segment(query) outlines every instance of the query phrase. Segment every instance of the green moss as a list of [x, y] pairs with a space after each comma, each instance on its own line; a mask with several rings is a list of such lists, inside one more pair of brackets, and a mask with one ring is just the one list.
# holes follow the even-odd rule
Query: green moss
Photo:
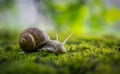
[[[67, 43], [65, 46], [67, 50], [68, 51], [64, 54], [57, 54], [45, 52], [39, 52], [27, 53], [23, 53], [18, 44], [16, 42], [16, 44], [1, 46], [0, 51], [0, 74], [23, 74], [21, 73], [30, 74], [71, 74], [75, 73], [76, 74], [109, 74], [119, 74], [120, 72], [120, 40], [117, 38], [112, 37], [108, 38], [104, 37], [93, 37], [95, 38], [89, 37], [72, 37]], [[64, 37], [61, 38], [64, 40]], [[54, 38], [53, 36], [52, 38]]]
[[28, 74], [55, 74], [56, 72], [54, 68], [52, 67], [51, 67], [44, 65], [39, 65], [33, 62], [27, 61], [23, 61], [25, 62], [17, 62], [12, 64], [12, 65], [7, 68], [7, 71], [4, 72], [7, 74], [23, 74], [21, 73]]

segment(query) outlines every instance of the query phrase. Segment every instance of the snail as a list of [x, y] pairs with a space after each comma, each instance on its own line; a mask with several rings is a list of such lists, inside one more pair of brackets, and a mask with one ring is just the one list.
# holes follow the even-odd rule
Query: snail
[[33, 28], [29, 28], [23, 31], [20, 35], [19, 41], [20, 47], [24, 52], [28, 52], [39, 51], [47, 51], [57, 53], [65, 53], [66, 51], [66, 47], [65, 49], [64, 45], [67, 41], [72, 35], [72, 34], [67, 37], [63, 42], [61, 42], [58, 40], [58, 36], [56, 33], [56, 40], [51, 40], [49, 36], [48, 37], [47, 33], [39, 29], [32, 27]]
[[38, 47], [43, 45], [44, 44], [49, 40], [50, 40], [48, 35], [44, 32], [36, 28], [29, 28], [25, 30], [20, 34], [19, 42], [20, 46], [20, 47], [23, 51], [28, 52], [37, 51], [37, 49]]

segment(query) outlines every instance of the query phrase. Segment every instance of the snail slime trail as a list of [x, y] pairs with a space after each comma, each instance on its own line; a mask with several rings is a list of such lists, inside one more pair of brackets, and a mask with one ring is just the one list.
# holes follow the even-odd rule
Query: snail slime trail
[[58, 35], [56, 33], [56, 40], [51, 40], [49, 36], [48, 37], [47, 33], [39, 29], [32, 27], [30, 28], [29, 28], [23, 31], [20, 35], [19, 41], [20, 47], [24, 52], [30, 52], [39, 51], [44, 50], [42, 51], [47, 51], [55, 53], [65, 53], [66, 51], [66, 47], [65, 49], [64, 45], [67, 41], [72, 35], [70, 35], [62, 42], [61, 43], [58, 39]]

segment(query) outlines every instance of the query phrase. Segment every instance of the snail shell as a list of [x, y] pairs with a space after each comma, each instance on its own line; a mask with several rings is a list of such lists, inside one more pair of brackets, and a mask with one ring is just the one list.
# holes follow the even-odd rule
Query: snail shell
[[37, 49], [38, 47], [43, 45], [44, 44], [49, 40], [49, 36], [44, 32], [36, 28], [29, 28], [25, 30], [20, 34], [19, 42], [20, 46], [20, 47], [24, 52], [28, 52], [37, 51]]

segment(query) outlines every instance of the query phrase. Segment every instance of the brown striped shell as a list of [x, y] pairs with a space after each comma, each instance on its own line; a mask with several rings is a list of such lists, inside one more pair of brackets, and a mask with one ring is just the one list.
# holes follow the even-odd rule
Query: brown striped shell
[[29, 28], [25, 30], [20, 34], [19, 42], [20, 46], [20, 47], [23, 51], [28, 52], [36, 51], [38, 47], [44, 44], [49, 40], [49, 36], [44, 32], [36, 28]]

